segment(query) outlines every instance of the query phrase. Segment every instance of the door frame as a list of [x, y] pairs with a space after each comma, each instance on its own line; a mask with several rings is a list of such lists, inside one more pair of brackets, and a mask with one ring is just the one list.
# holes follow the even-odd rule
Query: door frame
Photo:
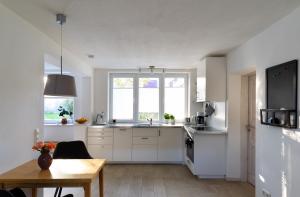
[[248, 115], [249, 111], [249, 103], [248, 105], [249, 99], [249, 94], [248, 96], [249, 91], [249, 87], [248, 80], [249, 76], [256, 75], [256, 71], [252, 72], [251, 72], [241, 75], [241, 106], [240, 110], [241, 110], [240, 128], [241, 152], [241, 180], [246, 182], [250, 182], [248, 180], [248, 134], [248, 129], [247, 127], [249, 123], [249, 119]]

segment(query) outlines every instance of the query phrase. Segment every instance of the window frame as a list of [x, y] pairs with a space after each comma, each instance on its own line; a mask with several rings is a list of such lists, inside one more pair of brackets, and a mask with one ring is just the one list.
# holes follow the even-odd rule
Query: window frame
[[[133, 78], [133, 119], [126, 119], [122, 120], [118, 119], [117, 122], [125, 123], [128, 122], [144, 122], [146, 121], [141, 121], [138, 119], [139, 109], [139, 78], [159, 78], [159, 120], [152, 122], [161, 122], [165, 119], [163, 117], [164, 111], [164, 104], [165, 96], [164, 98], [165, 86], [165, 78], [169, 78], [176, 77], [184, 78], [185, 98], [184, 109], [185, 107], [185, 112], [184, 117], [186, 117], [188, 113], [189, 98], [188, 96], [189, 78], [189, 74], [184, 72], [176, 73], [130, 73], [110, 72], [112, 73], [108, 73], [109, 77], [108, 90], [108, 105], [109, 117], [109, 121], [112, 121], [113, 105], [113, 79], [116, 78]], [[184, 122], [184, 119], [176, 119], [177, 122]]]
[[[45, 99], [72, 99], [73, 101], [73, 112], [72, 117], [74, 118], [69, 118], [68, 120], [68, 124], [74, 124], [75, 114], [75, 98], [73, 97], [65, 97], [49, 96], [45, 96], [43, 97], [45, 103]], [[54, 120], [46, 120], [45, 117], [45, 104], [44, 102], [43, 109], [44, 107], [43, 112], [43, 119], [44, 125], [49, 125], [56, 124], [60, 123], [60, 119]]]

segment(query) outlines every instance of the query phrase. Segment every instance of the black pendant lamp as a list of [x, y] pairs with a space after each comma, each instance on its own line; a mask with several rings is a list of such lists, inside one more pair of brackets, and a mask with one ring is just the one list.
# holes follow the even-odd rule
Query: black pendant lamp
[[61, 47], [60, 70], [60, 74], [50, 74], [47, 76], [47, 80], [44, 91], [44, 95], [49, 96], [60, 96], [71, 97], [75, 97], [77, 96], [76, 92], [76, 88], [75, 81], [74, 77], [69, 75], [64, 75], [62, 72], [62, 27], [63, 25], [66, 21], [66, 16], [63, 14], [58, 14], [57, 13], [56, 18], [57, 23], [61, 25]]

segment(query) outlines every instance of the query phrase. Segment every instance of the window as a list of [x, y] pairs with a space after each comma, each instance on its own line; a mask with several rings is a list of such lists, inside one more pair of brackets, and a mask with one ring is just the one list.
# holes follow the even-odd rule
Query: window
[[159, 78], [139, 78], [139, 107], [138, 120], [145, 121], [150, 118], [154, 120], [159, 120]]
[[119, 122], [138, 121], [144, 122], [151, 118], [155, 121], [163, 121], [163, 113], [169, 113], [173, 115], [177, 121], [182, 121], [186, 117], [187, 111], [187, 74], [180, 73], [176, 74], [140, 74], [114, 73], [110, 73], [110, 81], [109, 96], [110, 94], [109, 115], [110, 119], [115, 119]]
[[164, 112], [174, 115], [177, 119], [181, 119], [182, 121], [185, 117], [186, 96], [185, 91], [185, 78], [183, 77], [166, 77], [165, 79], [164, 100]]
[[46, 97], [45, 95], [44, 100], [44, 122], [47, 123], [51, 124], [52, 123], [58, 123], [61, 119], [61, 115], [63, 115], [67, 118], [69, 123], [73, 123], [74, 105], [74, 98], [70, 98], [52, 97]]
[[133, 78], [113, 78], [112, 103], [113, 108], [112, 115], [112, 119], [127, 120], [133, 120]]

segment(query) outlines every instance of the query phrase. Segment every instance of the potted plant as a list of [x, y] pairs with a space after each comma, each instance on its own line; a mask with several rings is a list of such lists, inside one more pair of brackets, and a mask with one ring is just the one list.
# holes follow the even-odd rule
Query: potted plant
[[171, 124], [174, 125], [175, 123], [175, 119], [174, 115], [170, 115]]
[[67, 111], [64, 107], [60, 106], [59, 105], [58, 111], [60, 112], [59, 115], [61, 118], [62, 116], [61, 120], [61, 124], [67, 124], [68, 122], [66, 117], [65, 116], [65, 115], [69, 115], [70, 119], [72, 117], [73, 113], [71, 110]]
[[165, 123], [168, 124], [169, 123], [170, 115], [171, 114], [165, 113], [164, 114]]
[[52, 159], [53, 160], [50, 154], [50, 151], [54, 151], [56, 144], [52, 142], [45, 143], [41, 141], [38, 141], [32, 148], [32, 149], [40, 152], [41, 154], [38, 159], [38, 163], [39, 167], [43, 170], [48, 170], [52, 163]]

